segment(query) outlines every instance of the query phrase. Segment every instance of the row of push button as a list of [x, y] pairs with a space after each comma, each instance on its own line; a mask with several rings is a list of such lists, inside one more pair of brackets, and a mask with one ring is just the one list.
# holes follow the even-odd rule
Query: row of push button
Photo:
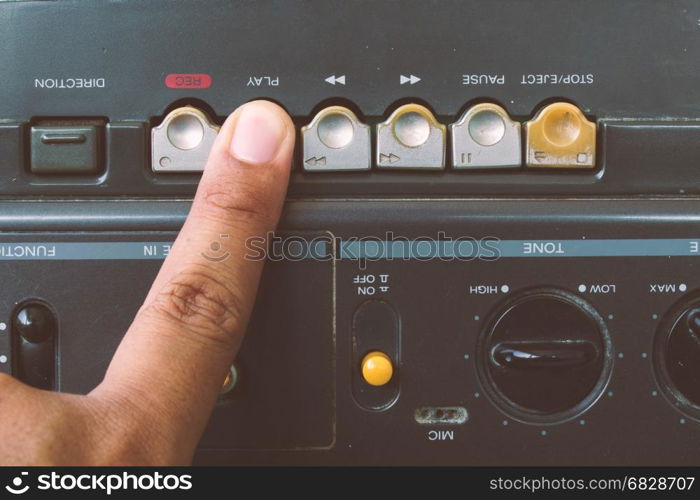
[[[559, 101], [542, 109], [532, 120], [525, 123], [525, 167], [570, 168], [594, 168], [595, 161], [596, 124], [588, 120], [575, 105]], [[502, 107], [491, 103], [482, 103], [469, 108], [458, 121], [450, 126], [452, 164], [455, 169], [518, 168], [522, 166], [521, 126], [519, 122], [512, 120]], [[447, 127], [437, 121], [428, 109], [418, 104], [407, 104], [395, 110], [387, 120], [377, 125], [375, 163], [378, 169], [445, 169], [446, 163]], [[308, 126], [302, 127], [304, 169], [308, 171], [328, 171], [369, 170], [372, 166], [369, 126], [360, 122], [356, 115], [346, 107], [334, 106], [320, 110]]]
[[[466, 110], [457, 122], [449, 126], [451, 146], [451, 164], [454, 169], [510, 169], [522, 167], [567, 168], [594, 168], [595, 162], [596, 124], [588, 120], [575, 105], [564, 102], [556, 102], [545, 107], [530, 121], [524, 123], [524, 162], [520, 123], [512, 119], [502, 107], [492, 103], [480, 103]], [[374, 165], [381, 169], [441, 170], [446, 167], [448, 127], [438, 121], [426, 107], [413, 103], [400, 106], [384, 121], [377, 124], [375, 155], [372, 159], [372, 138], [370, 126], [362, 122], [349, 108], [333, 106], [322, 109], [301, 131], [304, 170], [311, 172], [365, 171]], [[156, 172], [193, 172], [202, 170], [219, 128], [199, 109], [188, 106], [172, 110], [151, 132], [152, 169]]]

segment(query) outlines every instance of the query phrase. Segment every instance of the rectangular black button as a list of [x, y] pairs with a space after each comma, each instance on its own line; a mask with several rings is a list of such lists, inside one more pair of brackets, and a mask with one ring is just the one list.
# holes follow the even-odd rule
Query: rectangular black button
[[92, 175], [100, 173], [103, 169], [102, 152], [102, 127], [95, 125], [47, 125], [43, 126], [32, 126], [30, 134], [31, 160], [30, 169], [32, 173], [42, 175], [49, 174]]

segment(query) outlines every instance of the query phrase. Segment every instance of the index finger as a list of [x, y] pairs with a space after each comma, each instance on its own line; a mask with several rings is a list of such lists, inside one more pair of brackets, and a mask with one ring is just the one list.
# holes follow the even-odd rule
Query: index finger
[[[278, 106], [268, 101], [254, 101], [239, 108], [224, 123], [212, 149], [188, 217], [141, 308], [119, 347], [100, 386], [93, 391], [94, 396], [125, 398], [131, 403], [162, 416], [163, 431], [181, 437], [194, 449], [242, 339], [254, 301], [263, 262], [246, 259], [245, 241], [252, 237], [264, 237], [276, 227], [286, 191], [294, 142], [294, 129], [290, 117]], [[220, 254], [227, 255], [226, 259], [209, 259], [205, 255], [212, 242], [220, 242]]]

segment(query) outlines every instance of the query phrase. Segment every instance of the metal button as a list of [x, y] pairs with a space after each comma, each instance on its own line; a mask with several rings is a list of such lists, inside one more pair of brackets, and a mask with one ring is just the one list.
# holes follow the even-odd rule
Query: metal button
[[457, 169], [482, 168], [516, 168], [521, 166], [521, 149], [520, 124], [510, 119], [506, 111], [500, 106], [490, 103], [482, 103], [469, 108], [456, 123], [450, 126], [452, 145], [453, 166]]
[[408, 147], [417, 147], [422, 145], [428, 140], [430, 133], [430, 123], [424, 116], [416, 112], [409, 112], [403, 114], [398, 117], [393, 126], [394, 134], [399, 141], [404, 145]]
[[444, 169], [445, 161], [446, 127], [438, 122], [429, 110], [423, 106], [416, 104], [407, 104], [396, 109], [387, 120], [379, 124], [377, 128], [377, 167], [382, 168], [439, 169]]
[[572, 104], [564, 102], [557, 102], [547, 106], [538, 112], [534, 118], [525, 124], [527, 138], [526, 147], [527, 167], [564, 168], [593, 168], [595, 164], [596, 134], [596, 123], [587, 120], [579, 108]]
[[318, 125], [318, 135], [322, 143], [328, 147], [335, 149], [339, 149], [347, 146], [352, 141], [354, 133], [352, 122], [345, 114], [334, 112], [326, 115], [321, 119]]
[[183, 150], [189, 150], [198, 146], [201, 142], [204, 136], [204, 129], [199, 119], [192, 114], [184, 113], [178, 115], [169, 122], [167, 129], [167, 136], [173, 146]]
[[336, 171], [367, 170], [371, 168], [371, 151], [370, 128], [365, 124], [361, 123], [355, 114], [347, 108], [340, 106], [333, 106], [323, 109], [314, 117], [310, 123], [301, 129], [303, 148], [304, 170], [317, 172], [324, 171]]
[[219, 129], [201, 110], [190, 106], [178, 108], [169, 113], [159, 125], [153, 128], [151, 132], [152, 168], [153, 172], [201, 172], [204, 168], [211, 148], [218, 133]]
[[473, 115], [469, 122], [469, 133], [474, 141], [483, 146], [491, 146], [498, 143], [503, 137], [505, 133], [505, 123], [498, 113], [492, 110], [480, 111]]

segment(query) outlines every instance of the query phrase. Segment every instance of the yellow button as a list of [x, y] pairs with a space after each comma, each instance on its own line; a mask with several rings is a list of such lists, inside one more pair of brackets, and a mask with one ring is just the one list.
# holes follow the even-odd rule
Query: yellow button
[[571, 168], [593, 168], [595, 164], [596, 134], [596, 124], [586, 119], [580, 109], [572, 104], [564, 102], [558, 102], [549, 105], [539, 111], [533, 119], [525, 124], [526, 136], [526, 163], [528, 167]]
[[369, 384], [373, 386], [382, 386], [387, 384], [391, 379], [393, 375], [393, 368], [391, 360], [387, 355], [379, 351], [373, 351], [365, 356], [361, 364], [363, 379]]

